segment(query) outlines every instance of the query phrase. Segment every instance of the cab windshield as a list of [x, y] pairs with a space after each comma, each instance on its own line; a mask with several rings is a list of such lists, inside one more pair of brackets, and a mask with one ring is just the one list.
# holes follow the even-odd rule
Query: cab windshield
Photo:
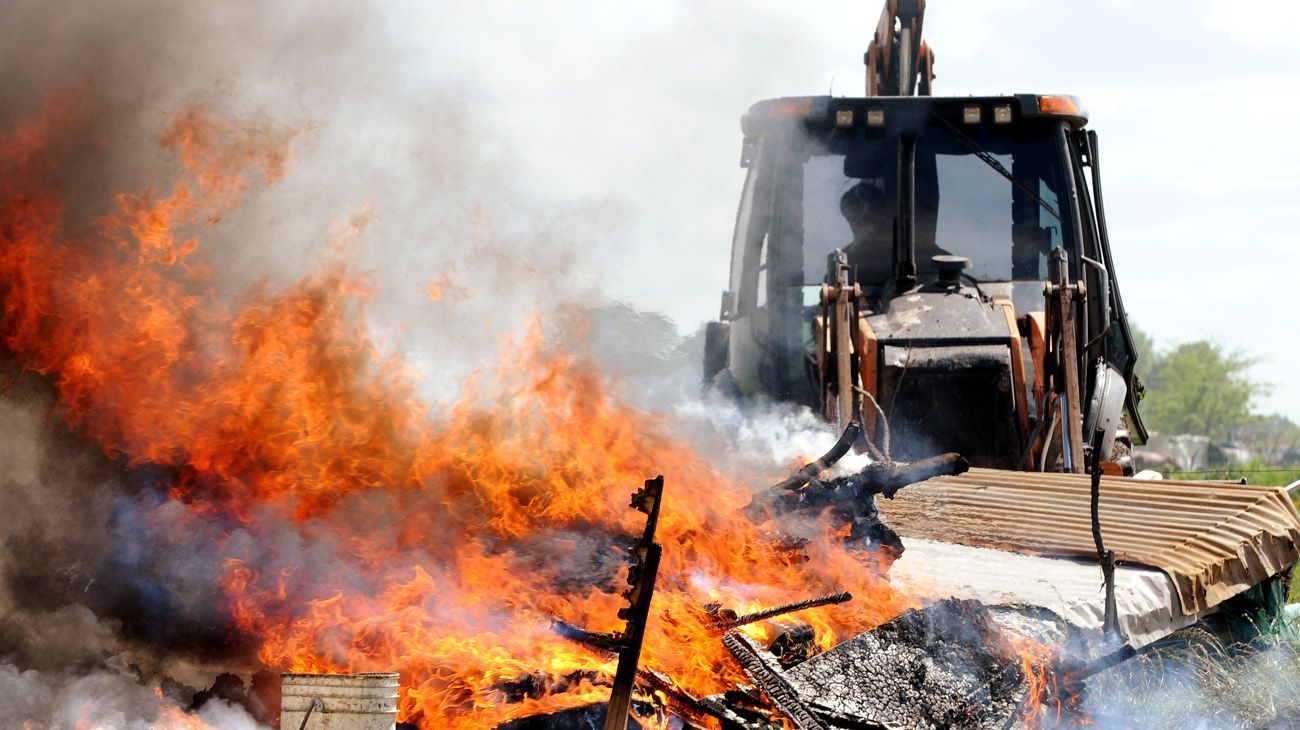
[[[1049, 250], [1063, 246], [1073, 251], [1071, 227], [1061, 205], [1065, 176], [1057, 125], [1027, 121], [1014, 125], [955, 125], [933, 116], [928, 124], [916, 128], [914, 234], [917, 270], [921, 282], [934, 278], [932, 255], [951, 254], [969, 257], [973, 265], [966, 273], [981, 282], [1046, 279]], [[828, 255], [838, 248], [847, 251], [859, 282], [869, 287], [883, 284], [894, 276], [895, 244], [898, 237], [900, 133], [896, 130], [859, 128], [818, 133], [799, 131], [780, 165], [786, 188], [778, 198], [778, 220], [784, 234], [802, 241], [803, 284], [815, 285], [825, 278]]]

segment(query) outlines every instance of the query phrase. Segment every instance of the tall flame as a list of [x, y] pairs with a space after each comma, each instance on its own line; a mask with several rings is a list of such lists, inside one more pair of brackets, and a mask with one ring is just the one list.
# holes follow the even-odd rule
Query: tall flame
[[[0, 140], [0, 292], [4, 300], [3, 344], [26, 368], [49, 376], [60, 393], [62, 416], [108, 453], [133, 466], [153, 465], [167, 472], [164, 487], [188, 507], [190, 519], [231, 525], [211, 549], [224, 560], [222, 583], [232, 624], [255, 640], [265, 666], [299, 672], [401, 671], [400, 718], [430, 728], [483, 727], [517, 716], [607, 697], [611, 660], [556, 636], [553, 619], [600, 631], [617, 630], [625, 556], [617, 547], [640, 529], [627, 497], [645, 478], [665, 473], [668, 486], [659, 531], [665, 553], [642, 661], [696, 694], [714, 693], [741, 679], [699, 606], [715, 600], [741, 612], [834, 591], [851, 590], [854, 602], [802, 613], [823, 646], [887, 620], [914, 603], [879, 578], [868, 557], [848, 550], [829, 530], [808, 543], [806, 564], [786, 560], [742, 510], [753, 495], [676, 439], [664, 417], [638, 412], [615, 397], [591, 365], [568, 353], [550, 351], [537, 322], [522, 336], [496, 374], [467, 382], [462, 400], [439, 410], [418, 398], [411, 369], [383, 353], [367, 332], [361, 310], [370, 285], [340, 263], [328, 263], [282, 291], [252, 290], [235, 303], [216, 294], [203, 259], [202, 236], [256, 187], [273, 184], [288, 169], [295, 131], [228, 123], [197, 107], [174, 116], [158, 140], [177, 162], [177, 178], [172, 187], [117, 194], [111, 211], [81, 235], [69, 230], [58, 170], [86, 137], [84, 90], [53, 95], [41, 113]], [[296, 554], [283, 549], [285, 531], [292, 533]]]

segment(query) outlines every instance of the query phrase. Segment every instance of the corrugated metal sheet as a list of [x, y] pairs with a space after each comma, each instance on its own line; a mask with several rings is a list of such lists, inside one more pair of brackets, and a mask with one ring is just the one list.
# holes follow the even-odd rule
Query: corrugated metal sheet
[[[1147, 481], [1116, 477], [1101, 478], [1100, 519], [1106, 548], [1114, 551], [1118, 561], [1152, 566], [1167, 572], [1177, 588], [1183, 613], [1192, 616], [1286, 569], [1300, 559], [1300, 516], [1283, 489], [1186, 481]], [[1087, 475], [1014, 472], [974, 468], [962, 476], [938, 478], [907, 487], [892, 500], [877, 500], [884, 518], [900, 535], [1042, 555], [1096, 557], [1090, 514], [1090, 479]]]

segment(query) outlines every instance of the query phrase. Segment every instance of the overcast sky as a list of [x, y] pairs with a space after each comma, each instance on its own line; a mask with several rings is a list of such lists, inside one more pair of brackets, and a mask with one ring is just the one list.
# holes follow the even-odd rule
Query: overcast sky
[[[1275, 388], [1258, 406], [1300, 420], [1300, 385], [1291, 381], [1300, 352], [1293, 279], [1300, 271], [1294, 216], [1300, 151], [1294, 130], [1300, 117], [1300, 48], [1292, 37], [1300, 15], [1293, 4], [1273, 0], [1249, 5], [1221, 0], [1058, 2], [1035, 0], [933, 0], [924, 33], [936, 52], [936, 92], [954, 95], [1025, 92], [1079, 94], [1100, 137], [1108, 220], [1122, 290], [1130, 316], [1162, 345], [1208, 337], [1261, 360], [1254, 373]], [[597, 3], [563, 0], [527, 5], [501, 0], [454, 4], [409, 1], [392, 9], [393, 33], [407, 48], [413, 65], [396, 71], [413, 84], [453, 80], [522, 189], [556, 205], [593, 200], [625, 206], [628, 214], [591, 253], [612, 296], [670, 315], [684, 332], [715, 316], [728, 267], [730, 238], [739, 186], [739, 115], [756, 99], [784, 95], [862, 95], [862, 55], [881, 2], [711, 2]]]

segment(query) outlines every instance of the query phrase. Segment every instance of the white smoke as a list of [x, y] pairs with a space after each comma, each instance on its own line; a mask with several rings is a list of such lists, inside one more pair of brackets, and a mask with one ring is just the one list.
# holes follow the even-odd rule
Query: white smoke
[[12, 664], [0, 663], [0, 706], [3, 710], [7, 727], [19, 727], [11, 723], [29, 723], [21, 726], [51, 730], [79, 730], [83, 728], [111, 728], [115, 730], [180, 730], [193, 727], [191, 717], [195, 717], [209, 727], [224, 730], [263, 730], [264, 726], [252, 719], [246, 711], [218, 700], [210, 702], [193, 715], [184, 714], [179, 708], [188, 703], [188, 698], [168, 694], [157, 683], [150, 683], [120, 661], [109, 661], [104, 668], [83, 672], [21, 670]]
[[1295, 727], [1300, 718], [1300, 653], [1294, 644], [1274, 636], [1262, 637], [1248, 643], [1233, 643], [1197, 627], [1183, 631], [1088, 681], [1083, 709], [1102, 730], [1135, 727], [1175, 730], [1180, 728], [1239, 729]]

